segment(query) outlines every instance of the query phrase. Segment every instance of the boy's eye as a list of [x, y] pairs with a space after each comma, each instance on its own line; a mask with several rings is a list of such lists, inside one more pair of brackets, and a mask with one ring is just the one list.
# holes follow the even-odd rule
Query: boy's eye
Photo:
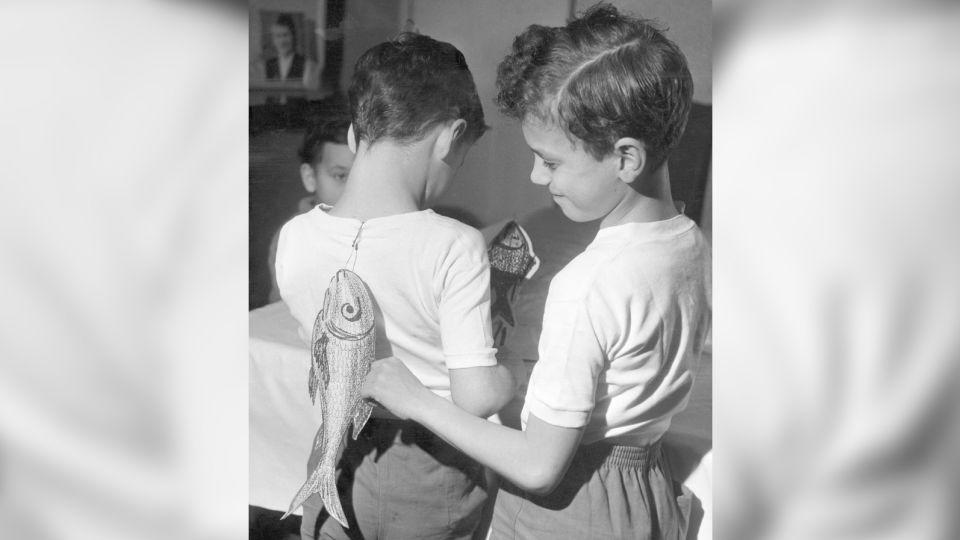
[[535, 158], [548, 170], [553, 171], [559, 165], [555, 162], [547, 161], [537, 154], [535, 154]]
[[534, 151], [534, 164], [539, 163], [545, 168], [549, 171], [554, 171], [559, 165], [559, 163], [551, 161], [548, 161], [545, 159], [538, 153]]

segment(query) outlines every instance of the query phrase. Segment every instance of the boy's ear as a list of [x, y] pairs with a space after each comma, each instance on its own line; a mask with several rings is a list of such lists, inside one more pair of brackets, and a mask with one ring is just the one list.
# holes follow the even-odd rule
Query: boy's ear
[[647, 152], [644, 144], [635, 138], [625, 137], [618, 140], [615, 144], [615, 155], [619, 160], [618, 178], [629, 185], [635, 180], [644, 172], [647, 164]]
[[348, 147], [352, 154], [356, 154], [358, 145], [356, 140], [354, 126], [352, 122], [349, 126], [347, 136], [347, 141]]
[[317, 188], [317, 179], [312, 166], [303, 162], [300, 166], [300, 174], [305, 190], [310, 193], [315, 193]]
[[457, 119], [444, 127], [441, 131], [437, 139], [435, 149], [438, 158], [445, 161], [453, 152], [458, 142], [461, 138], [466, 129], [466, 122], [462, 119]]

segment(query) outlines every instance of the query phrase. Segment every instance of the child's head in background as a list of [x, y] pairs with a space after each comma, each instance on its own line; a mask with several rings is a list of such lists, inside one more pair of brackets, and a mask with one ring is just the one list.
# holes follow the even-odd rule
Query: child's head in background
[[679, 48], [648, 21], [621, 14], [612, 6], [601, 4], [591, 8], [564, 27], [530, 26], [514, 40], [512, 51], [498, 67], [498, 104], [505, 115], [521, 120], [525, 139], [536, 155], [531, 181], [547, 186], [566, 215], [577, 222], [603, 218], [634, 191], [645, 195], [644, 179], [661, 169], [683, 132], [691, 105], [692, 81], [685, 58]]
[[348, 146], [347, 140], [350, 118], [343, 109], [329, 110], [327, 118], [310, 126], [305, 134], [303, 142], [298, 152], [301, 162], [300, 171], [301, 179], [306, 190], [312, 194], [310, 207], [314, 206], [318, 203], [335, 204], [342, 194], [354, 157]]
[[440, 192], [462, 163], [469, 147], [486, 131], [483, 111], [473, 78], [462, 53], [453, 45], [419, 34], [404, 32], [393, 40], [372, 47], [358, 59], [348, 94], [353, 123], [354, 143], [358, 146], [373, 146], [382, 141], [402, 146], [417, 143], [442, 126], [452, 126], [451, 150], [442, 158], [443, 166], [433, 167], [431, 175], [440, 176], [437, 188]]

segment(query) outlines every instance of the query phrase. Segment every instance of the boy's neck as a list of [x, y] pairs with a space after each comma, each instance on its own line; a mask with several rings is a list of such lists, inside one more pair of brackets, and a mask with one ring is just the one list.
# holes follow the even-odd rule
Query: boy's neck
[[661, 221], [673, 218], [679, 214], [672, 196], [668, 167], [666, 161], [662, 166], [643, 177], [638, 178], [633, 182], [638, 183], [639, 189], [629, 187], [619, 204], [601, 220], [600, 227], [604, 228], [629, 223], [643, 223]]
[[422, 142], [402, 146], [388, 140], [378, 142], [372, 146], [360, 143], [343, 194], [329, 214], [336, 216], [364, 220], [422, 210], [425, 204], [425, 188], [429, 169], [428, 150]]

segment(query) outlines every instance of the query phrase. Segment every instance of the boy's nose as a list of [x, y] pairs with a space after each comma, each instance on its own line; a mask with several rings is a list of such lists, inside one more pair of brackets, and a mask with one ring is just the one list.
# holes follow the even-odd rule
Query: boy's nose
[[534, 184], [541, 185], [545, 185], [549, 184], [550, 179], [548, 174], [547, 174], [538, 167], [534, 166], [531, 171], [530, 175], [530, 179]]

